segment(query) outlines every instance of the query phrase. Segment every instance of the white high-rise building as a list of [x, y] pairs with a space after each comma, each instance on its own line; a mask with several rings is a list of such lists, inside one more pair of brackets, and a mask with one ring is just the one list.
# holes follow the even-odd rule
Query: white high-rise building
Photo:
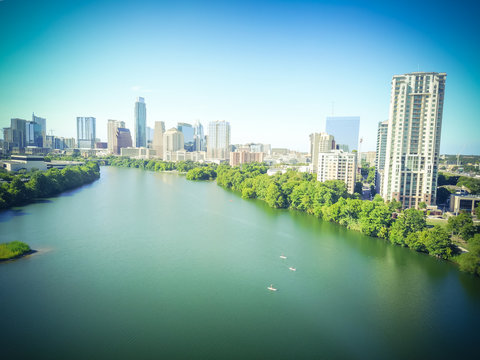
[[143, 97], [138, 97], [135, 103], [134, 117], [135, 125], [135, 147], [147, 147], [146, 132], [146, 105]]
[[378, 126], [376, 150], [375, 167], [376, 174], [375, 183], [377, 193], [381, 193], [382, 181], [385, 165], [385, 160], [387, 144], [388, 124], [388, 119], [387, 121], [379, 122]]
[[225, 121], [221, 121], [213, 121], [209, 123], [209, 131], [207, 145], [207, 158], [210, 159], [225, 160], [229, 160], [230, 156], [230, 123]]
[[107, 123], [107, 134], [108, 152], [111, 153], [115, 153], [115, 149], [118, 147], [117, 140], [117, 129], [120, 128], [125, 128], [125, 123], [124, 121], [120, 121], [114, 120], [109, 119]]
[[431, 72], [416, 72], [402, 75], [395, 75], [392, 80], [391, 98], [386, 147], [384, 175], [382, 181], [381, 195], [386, 200], [396, 200], [401, 202], [404, 208], [418, 207], [419, 202], [424, 202], [428, 205], [434, 205], [436, 201], [437, 180], [442, 119], [446, 74]]
[[328, 152], [335, 148], [335, 144], [334, 137], [324, 132], [319, 133], [314, 133], [310, 134], [310, 147], [311, 165], [312, 163], [311, 170], [312, 173], [317, 173], [318, 167], [318, 154]]
[[319, 153], [318, 155], [317, 180], [321, 182], [329, 180], [342, 180], [347, 186], [347, 191], [352, 194], [354, 193], [357, 169], [356, 153], [349, 153], [342, 150], [330, 150], [332, 151]]

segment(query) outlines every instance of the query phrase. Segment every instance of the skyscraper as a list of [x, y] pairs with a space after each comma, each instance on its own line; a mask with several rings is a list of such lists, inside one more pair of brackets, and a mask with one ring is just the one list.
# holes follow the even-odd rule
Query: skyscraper
[[132, 139], [131, 134], [129, 129], [121, 127], [116, 128], [116, 135], [115, 146], [113, 150], [114, 154], [121, 154], [121, 149], [124, 148], [132, 147]]
[[326, 117], [326, 132], [329, 134], [334, 136], [336, 144], [344, 151], [349, 151], [358, 150], [359, 132], [360, 117], [356, 116], [352, 117]]
[[177, 129], [176, 128], [172, 128], [170, 129], [164, 133], [163, 144], [163, 158], [166, 158], [167, 152], [173, 152], [184, 149], [184, 142], [183, 133]]
[[156, 121], [154, 127], [154, 133], [152, 146], [155, 151], [158, 158], [163, 159], [163, 138], [165, 131], [165, 125], [163, 121]]
[[91, 149], [95, 148], [96, 130], [96, 119], [93, 117], [77, 117], [77, 144], [78, 148]]
[[206, 151], [206, 141], [204, 133], [203, 125], [197, 120], [194, 125], [194, 150], [197, 151]]
[[386, 151], [387, 145], [388, 123], [388, 119], [387, 121], [379, 122], [378, 126], [377, 139], [376, 151], [375, 168], [376, 173], [375, 184], [377, 193], [381, 193], [382, 179], [384, 172]]
[[191, 124], [178, 122], [180, 123], [177, 124], [177, 129], [183, 133], [184, 139], [184, 146], [185, 150], [189, 151], [193, 151], [194, 147], [194, 129]]
[[47, 119], [36, 116], [33, 112], [32, 115], [32, 121], [37, 124], [38, 124], [38, 127], [36, 127], [37, 131], [37, 133], [35, 133], [35, 141], [36, 145], [34, 146], [42, 147], [47, 133], [46, 124], [46, 120]]
[[42, 147], [43, 145], [43, 139], [40, 124], [36, 123], [33, 121], [26, 121], [25, 135], [26, 139], [25, 146]]
[[310, 134], [310, 150], [311, 160], [312, 168], [311, 166], [312, 173], [317, 173], [318, 167], [318, 154], [328, 152], [333, 150], [335, 146], [334, 136], [330, 135], [326, 133], [322, 132], [323, 133], [314, 133]]
[[213, 121], [209, 123], [209, 131], [207, 147], [207, 158], [212, 159], [224, 160], [228, 160], [230, 156], [230, 123], [225, 121], [221, 121]]
[[109, 119], [107, 123], [107, 132], [108, 152], [117, 154], [120, 152], [116, 152], [115, 149], [118, 149], [117, 138], [117, 129], [120, 128], [125, 128], [125, 123], [124, 121], [120, 121], [114, 120]]
[[146, 105], [143, 97], [138, 97], [135, 103], [134, 117], [135, 121], [135, 147], [146, 147], [147, 142], [146, 141]]
[[151, 147], [153, 142], [154, 132], [154, 128], [147, 126], [146, 129], [146, 139], [147, 147]]
[[9, 130], [5, 135], [5, 141], [11, 143], [11, 148], [16, 147], [20, 150], [24, 149], [26, 145], [26, 125], [27, 121], [23, 119], [13, 118], [11, 121], [11, 126]]
[[428, 205], [436, 203], [436, 196], [439, 155], [442, 119], [446, 74], [431, 72], [415, 72], [402, 75], [395, 75], [392, 80], [391, 97], [385, 157], [385, 165], [381, 191], [383, 199], [388, 200], [394, 199], [401, 202], [405, 208], [418, 207], [419, 202], [424, 202]]

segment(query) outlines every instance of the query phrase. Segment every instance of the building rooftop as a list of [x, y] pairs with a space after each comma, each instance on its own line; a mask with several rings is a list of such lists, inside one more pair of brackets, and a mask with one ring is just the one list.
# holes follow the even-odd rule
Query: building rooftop
[[480, 195], [466, 194], [451, 194], [451, 196], [460, 197], [460, 198], [469, 199], [480, 199]]

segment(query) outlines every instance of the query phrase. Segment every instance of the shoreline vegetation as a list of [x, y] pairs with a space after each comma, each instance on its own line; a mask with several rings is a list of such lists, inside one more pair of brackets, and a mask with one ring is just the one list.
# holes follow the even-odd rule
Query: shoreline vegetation
[[[176, 170], [180, 173], [186, 173], [186, 180], [216, 180], [217, 185], [241, 194], [244, 199], [258, 199], [267, 203], [270, 207], [280, 209], [292, 209], [307, 213], [325, 221], [333, 222], [366, 235], [383, 239], [393, 244], [457, 263], [461, 271], [480, 276], [480, 235], [470, 216], [466, 214], [450, 218], [447, 227], [438, 226], [428, 227], [424, 211], [413, 209], [401, 210], [401, 203], [396, 201], [386, 202], [377, 194], [372, 201], [361, 200], [359, 194], [349, 194], [343, 182], [335, 180], [319, 182], [310, 174], [297, 172], [290, 170], [285, 173], [272, 176], [266, 174], [268, 168], [265, 164], [253, 163], [234, 168], [228, 165], [202, 164], [189, 161], [169, 162], [158, 160], [146, 160], [118, 157], [109, 160], [110, 166], [137, 168], [154, 171], [169, 171]], [[462, 253], [452, 242], [451, 235], [460, 235], [469, 243], [469, 253]]]
[[28, 244], [18, 241], [11, 241], [13, 242], [0, 243], [0, 262], [5, 261], [16, 259], [36, 252], [35, 250], [32, 250]]
[[3, 172], [0, 173], [0, 178], [2, 181], [0, 184], [0, 211], [8, 209], [12, 207], [25, 205], [34, 202], [38, 199], [51, 197], [66, 191], [74, 189], [86, 184], [91, 183], [100, 177], [100, 170], [99, 165], [95, 162], [88, 162], [84, 165], [68, 166], [61, 170], [53, 168], [46, 171], [37, 171], [19, 174], [14, 174]]

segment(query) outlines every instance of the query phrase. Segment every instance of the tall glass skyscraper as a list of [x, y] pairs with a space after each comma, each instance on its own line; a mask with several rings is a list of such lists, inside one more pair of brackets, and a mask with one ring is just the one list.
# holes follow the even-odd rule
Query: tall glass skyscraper
[[77, 117], [77, 144], [78, 148], [91, 149], [95, 148], [96, 128], [96, 119], [93, 117]]
[[[334, 136], [336, 144], [342, 149], [346, 151], [358, 150], [359, 138], [359, 131], [360, 117], [356, 116], [351, 117], [326, 117], [326, 133]], [[344, 146], [348, 146], [348, 149]]]
[[178, 123], [177, 125], [177, 129], [181, 132], [183, 133], [184, 139], [184, 146], [185, 150], [189, 151], [193, 151], [194, 149], [194, 129], [191, 124], [185, 123]]
[[203, 125], [197, 120], [194, 125], [194, 150], [197, 151], [206, 151], [206, 143], [204, 133]]
[[143, 97], [138, 97], [135, 103], [134, 117], [135, 119], [135, 147], [146, 147], [147, 143], [146, 138], [146, 105]]
[[45, 138], [47, 133], [46, 124], [46, 120], [47, 119], [36, 116], [33, 112], [32, 117], [32, 121], [39, 126], [35, 126], [36, 130], [35, 137], [35, 146], [42, 147], [43, 147], [43, 143], [45, 142]]

